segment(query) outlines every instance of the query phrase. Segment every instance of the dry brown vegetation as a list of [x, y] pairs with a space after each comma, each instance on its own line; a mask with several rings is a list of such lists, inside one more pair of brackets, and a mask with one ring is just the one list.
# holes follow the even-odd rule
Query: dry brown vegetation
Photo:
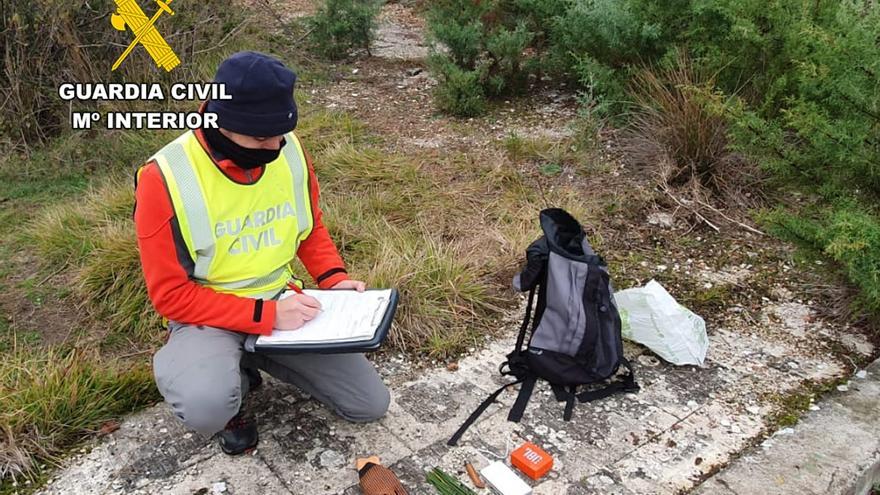
[[623, 150], [631, 163], [654, 176], [658, 185], [675, 208], [680, 208], [717, 231], [722, 223], [734, 224], [758, 233], [757, 229], [727, 215], [712, 204], [737, 204], [750, 207], [759, 206], [764, 193], [759, 185], [763, 177], [754, 164], [730, 149], [726, 118], [717, 110], [714, 75], [695, 65], [687, 55], [680, 54], [671, 65], [640, 68], [632, 78], [630, 93], [633, 99], [634, 111], [623, 138]]
[[653, 166], [664, 182], [674, 186], [679, 186], [694, 182], [701, 186], [718, 187], [719, 170], [730, 157], [727, 147], [726, 124], [722, 117], [708, 108], [705, 98], [706, 91], [711, 91], [714, 86], [711, 75], [695, 67], [686, 56], [680, 56], [673, 68], [649, 67], [637, 71], [632, 82], [632, 93], [636, 108], [630, 127], [629, 137], [626, 149], [635, 162], [644, 166]]

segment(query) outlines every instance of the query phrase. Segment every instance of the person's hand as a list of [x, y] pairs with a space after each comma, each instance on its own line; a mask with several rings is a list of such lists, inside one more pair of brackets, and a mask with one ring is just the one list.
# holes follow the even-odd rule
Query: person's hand
[[361, 281], [353, 280], [343, 280], [331, 287], [331, 290], [357, 290], [358, 292], [362, 292], [366, 290], [366, 283]]
[[276, 311], [275, 328], [281, 330], [295, 330], [301, 327], [307, 322], [315, 318], [321, 312], [321, 306], [319, 301], [313, 297], [303, 294], [293, 294], [293, 295], [279, 301], [276, 305]]

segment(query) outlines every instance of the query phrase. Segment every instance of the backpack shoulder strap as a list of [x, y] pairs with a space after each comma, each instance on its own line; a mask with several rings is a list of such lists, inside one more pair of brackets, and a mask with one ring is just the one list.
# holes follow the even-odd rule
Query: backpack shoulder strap
[[583, 403], [605, 398], [619, 392], [638, 392], [640, 388], [635, 379], [633, 370], [629, 361], [625, 358], [621, 357], [621, 364], [626, 367], [628, 372], [620, 380], [616, 380], [601, 389], [585, 391], [577, 395], [578, 401]]
[[534, 284], [530, 289], [524, 317], [513, 352], [507, 355], [507, 359], [499, 368], [500, 374], [515, 377], [515, 381], [502, 386], [485, 399], [454, 434], [446, 444], [450, 446], [455, 446], [460, 438], [467, 430], [497, 398], [503, 390], [511, 386], [522, 383], [523, 384], [514, 405], [509, 414], [508, 419], [512, 421], [519, 421], [535, 386], [536, 378], [529, 370], [522, 355], [525, 338], [531, 319], [534, 299], [538, 284]]
[[536, 376], [529, 374], [522, 380], [522, 384], [516, 400], [508, 414], [508, 421], [519, 422], [523, 415], [524, 411], [533, 392], [537, 380]]
[[[501, 374], [506, 375], [512, 375], [518, 378], [522, 383], [518, 396], [508, 415], [508, 421], [519, 422], [533, 392], [537, 378], [530, 370], [523, 355], [523, 346], [531, 318], [535, 294], [540, 284], [536, 284], [530, 289], [524, 318], [518, 335], [514, 351], [507, 356], [507, 360], [502, 366]], [[506, 364], [509, 369], [506, 373], [503, 369]]]
[[564, 421], [570, 421], [573, 413], [574, 404], [577, 397], [575, 393], [576, 391], [576, 386], [570, 386], [567, 388], [561, 385], [555, 384], [551, 384], [551, 388], [557, 401], [565, 402], [565, 407], [563, 417]]
[[529, 291], [529, 294], [524, 317], [517, 339], [514, 351], [516, 353], [520, 353], [525, 340], [525, 336], [528, 330], [528, 327], [531, 320], [534, 298], [538, 284], [534, 284]]
[[467, 430], [497, 398], [503, 390], [509, 387], [523, 382], [522, 378], [515, 381], [504, 385], [499, 388], [483, 401], [465, 421], [462, 425], [447, 442], [447, 446], [455, 446], [458, 441]]

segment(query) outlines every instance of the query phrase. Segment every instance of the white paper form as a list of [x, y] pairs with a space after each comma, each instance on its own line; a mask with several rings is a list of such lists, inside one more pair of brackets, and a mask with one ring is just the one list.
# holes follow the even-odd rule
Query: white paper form
[[[305, 294], [316, 298], [321, 304], [321, 312], [313, 319], [297, 330], [274, 330], [270, 336], [261, 336], [256, 340], [256, 345], [351, 342], [371, 339], [381, 323], [391, 299], [392, 289], [384, 290], [369, 290], [362, 292], [351, 290], [303, 290]], [[287, 290], [279, 299], [283, 299], [295, 293]]]

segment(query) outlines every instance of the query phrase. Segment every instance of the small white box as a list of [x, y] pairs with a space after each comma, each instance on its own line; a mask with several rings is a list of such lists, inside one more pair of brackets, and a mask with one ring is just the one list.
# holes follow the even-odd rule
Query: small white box
[[481, 475], [490, 486], [498, 493], [502, 495], [531, 495], [532, 489], [512, 470], [507, 465], [500, 461], [496, 461], [479, 471]]

